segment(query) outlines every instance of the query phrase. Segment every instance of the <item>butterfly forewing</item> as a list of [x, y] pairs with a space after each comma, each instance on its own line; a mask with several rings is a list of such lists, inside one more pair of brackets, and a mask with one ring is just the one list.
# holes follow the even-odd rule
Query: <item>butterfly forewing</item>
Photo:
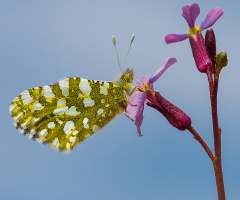
[[116, 115], [121, 113], [125, 110], [128, 101], [122, 84], [112, 82], [91, 80], [75, 77], [70, 78], [66, 78], [53, 85], [49, 85], [30, 89], [23, 92], [17, 97], [13, 101], [9, 109], [10, 112], [13, 117], [14, 124], [21, 133], [41, 143], [45, 143], [54, 148], [61, 151], [70, 151], [79, 143], [91, 135], [99, 130], [113, 119]]

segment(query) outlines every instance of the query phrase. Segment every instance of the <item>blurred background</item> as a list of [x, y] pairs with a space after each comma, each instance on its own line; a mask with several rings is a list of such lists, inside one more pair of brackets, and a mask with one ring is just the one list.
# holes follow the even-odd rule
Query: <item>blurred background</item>
[[[180, 131], [172, 127], [162, 115], [150, 107], [145, 107], [142, 129], [143, 137], [138, 138], [135, 125], [124, 115], [119, 116], [110, 124], [76, 148], [71, 154], [61, 154], [44, 145], [35, 142], [18, 133], [12, 123], [12, 119], [8, 111], [11, 101], [24, 90], [37, 86], [52, 84], [64, 77], [76, 76], [89, 79], [112, 80], [120, 72], [114, 47], [112, 43], [112, 35], [116, 35], [120, 60], [123, 64], [132, 34], [136, 36], [125, 66], [134, 68], [136, 79], [143, 75], [151, 75], [160, 67], [166, 57], [178, 57], [179, 61], [169, 69], [154, 85], [157, 91], [188, 114], [192, 119], [193, 125], [213, 150], [213, 142], [208, 84], [206, 75], [199, 73], [195, 66], [188, 40], [178, 43], [166, 45], [164, 39], [165, 35], [171, 33], [185, 33], [189, 31], [185, 20], [181, 15], [183, 5], [195, 3], [191, 1], [175, 0], [170, 1], [140, 0], [94, 0], [88, 1], [78, 0], [66, 1], [62, 0], [20, 1], [0, 0], [0, 75], [1, 109], [0, 120], [1, 129], [0, 140], [0, 199], [9, 200], [71, 199], [92, 200], [131, 200], [160, 199], [209, 200], [218, 199], [213, 168], [210, 160], [204, 150], [188, 131]], [[239, 50], [239, 1], [230, 1], [215, 0], [211, 1], [194, 1], [200, 5], [201, 11], [195, 25], [199, 25], [213, 7], [221, 7], [225, 13], [213, 26], [217, 41], [217, 52], [228, 51], [229, 65], [221, 71], [219, 89], [219, 120], [222, 131], [222, 156], [227, 199], [238, 200], [240, 195], [240, 152], [239, 115], [240, 109]]]

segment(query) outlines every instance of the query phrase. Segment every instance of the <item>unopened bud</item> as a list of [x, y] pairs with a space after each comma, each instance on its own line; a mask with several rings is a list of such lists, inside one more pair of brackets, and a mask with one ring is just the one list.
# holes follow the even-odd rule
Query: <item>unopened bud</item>
[[215, 35], [213, 29], [209, 29], [211, 30], [207, 30], [205, 37], [205, 45], [207, 53], [208, 56], [212, 63], [213, 69], [213, 71], [215, 71], [216, 65], [216, 42]]
[[217, 66], [220, 70], [228, 64], [227, 52], [222, 52], [218, 54], [216, 60]]

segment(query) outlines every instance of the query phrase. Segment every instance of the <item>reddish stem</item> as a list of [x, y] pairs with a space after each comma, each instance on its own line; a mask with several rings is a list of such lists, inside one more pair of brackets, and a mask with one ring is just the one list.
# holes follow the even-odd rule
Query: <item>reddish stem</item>
[[217, 102], [218, 85], [219, 81], [219, 75], [220, 71], [217, 70], [214, 78], [214, 82], [212, 92], [211, 98], [212, 118], [213, 124], [214, 144], [215, 154], [215, 158], [213, 162], [214, 170], [216, 179], [216, 183], [217, 187], [218, 195], [219, 200], [224, 200], [226, 199], [225, 194], [224, 184], [222, 168], [221, 151], [221, 130], [219, 127], [218, 119]]
[[213, 84], [212, 69], [211, 67], [208, 67], [206, 74], [207, 72], [207, 74], [209, 85], [210, 97], [212, 98]]
[[215, 159], [215, 156], [214, 155], [206, 143], [195, 129], [191, 126], [187, 129], [193, 134], [193, 135], [196, 140], [200, 143], [208, 155], [209, 157], [212, 161], [212, 163]]

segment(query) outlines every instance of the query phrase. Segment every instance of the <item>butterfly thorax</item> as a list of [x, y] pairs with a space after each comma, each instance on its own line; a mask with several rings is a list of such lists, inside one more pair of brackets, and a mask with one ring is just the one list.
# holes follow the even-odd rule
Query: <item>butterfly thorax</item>
[[119, 75], [121, 76], [118, 76], [115, 80], [116, 83], [119, 84], [119, 85], [125, 92], [128, 99], [131, 95], [134, 87], [133, 87], [131, 83], [133, 82], [134, 76], [134, 72], [132, 68], [127, 68], [124, 72]]

